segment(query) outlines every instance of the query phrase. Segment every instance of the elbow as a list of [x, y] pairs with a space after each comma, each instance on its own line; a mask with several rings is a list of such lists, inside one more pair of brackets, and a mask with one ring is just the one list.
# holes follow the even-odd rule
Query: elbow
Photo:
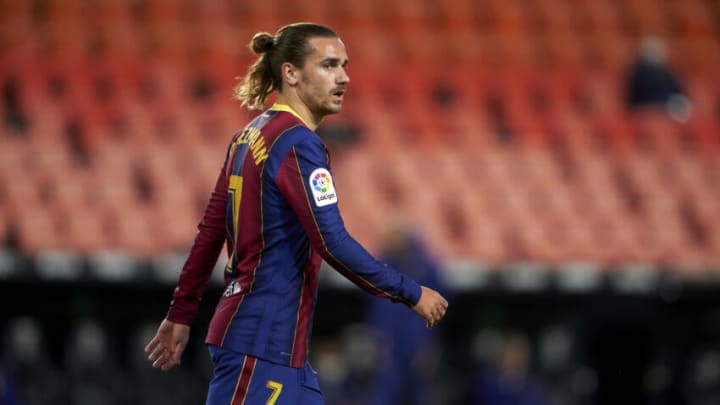
[[341, 250], [343, 246], [347, 245], [348, 242], [352, 240], [349, 234], [344, 229], [341, 231], [323, 234], [321, 238], [315, 243], [315, 248], [325, 259], [325, 256], [332, 255]]

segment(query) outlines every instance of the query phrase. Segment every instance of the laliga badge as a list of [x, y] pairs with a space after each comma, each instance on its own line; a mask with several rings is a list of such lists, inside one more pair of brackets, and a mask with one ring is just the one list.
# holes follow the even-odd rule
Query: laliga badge
[[318, 168], [312, 172], [309, 178], [309, 183], [311, 188], [314, 201], [317, 207], [321, 207], [337, 203], [337, 196], [330, 172], [324, 168]]

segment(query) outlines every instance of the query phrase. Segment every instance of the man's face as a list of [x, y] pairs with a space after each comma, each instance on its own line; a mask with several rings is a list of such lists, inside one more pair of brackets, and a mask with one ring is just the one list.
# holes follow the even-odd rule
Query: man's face
[[313, 50], [306, 58], [304, 67], [298, 71], [299, 75], [297, 91], [300, 98], [308, 107], [313, 115], [320, 119], [326, 115], [340, 112], [342, 108], [342, 103], [346, 88], [350, 80], [345, 70], [348, 60], [344, 44], [339, 38], [314, 37], [310, 39], [309, 43]]

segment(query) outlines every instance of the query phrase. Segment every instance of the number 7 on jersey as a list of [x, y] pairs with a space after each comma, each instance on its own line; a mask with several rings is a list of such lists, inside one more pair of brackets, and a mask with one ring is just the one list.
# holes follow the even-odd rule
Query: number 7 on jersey
[[281, 383], [275, 381], [269, 380], [265, 386], [273, 391], [269, 399], [267, 400], [266, 405], [274, 405], [276, 402], [281, 393], [283, 386]]

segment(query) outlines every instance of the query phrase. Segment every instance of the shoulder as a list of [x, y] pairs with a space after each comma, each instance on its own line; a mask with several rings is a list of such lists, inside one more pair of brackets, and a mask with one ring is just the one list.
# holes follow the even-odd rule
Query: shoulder
[[272, 146], [274, 154], [285, 156], [292, 150], [298, 155], [316, 154], [325, 155], [326, 151], [326, 146], [319, 136], [313, 131], [303, 125], [296, 125], [286, 129], [275, 141]]
[[287, 128], [283, 133], [283, 137], [285, 137], [292, 141], [293, 144], [313, 144], [318, 142], [322, 145], [322, 142], [318, 135], [307, 127], [301, 124], [297, 124]]
[[322, 166], [326, 165], [327, 157], [327, 151], [324, 144], [315, 132], [303, 125], [297, 125], [286, 128], [277, 138], [275, 138], [270, 146], [266, 172], [271, 177], [275, 177], [280, 167], [289, 158], [295, 160], [302, 165], [312, 163], [313, 165]]

